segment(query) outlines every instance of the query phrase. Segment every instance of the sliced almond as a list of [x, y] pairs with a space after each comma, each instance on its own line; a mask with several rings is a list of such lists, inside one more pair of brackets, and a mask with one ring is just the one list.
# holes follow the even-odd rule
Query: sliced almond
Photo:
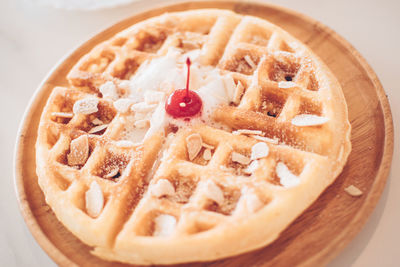
[[118, 166], [113, 166], [109, 172], [102, 177], [107, 178], [112, 178], [118, 174], [119, 172], [120, 171]]
[[269, 148], [267, 144], [263, 142], [259, 142], [252, 146], [251, 160], [254, 160], [262, 158], [267, 157], [269, 153]]
[[174, 216], [165, 214], [161, 214], [154, 219], [154, 230], [153, 235], [156, 236], [166, 237], [172, 235], [176, 227], [177, 221], [175, 217]]
[[195, 133], [186, 137], [186, 143], [189, 159], [191, 162], [197, 156], [200, 151], [202, 147], [202, 139], [200, 135], [201, 134]]
[[302, 115], [298, 115], [291, 120], [291, 123], [296, 126], [312, 126], [321, 125], [329, 121], [329, 118], [319, 116], [310, 114], [300, 114]]
[[99, 101], [97, 98], [93, 97], [89, 97], [82, 99], [75, 102], [73, 108], [73, 113], [78, 114], [84, 114], [86, 115], [94, 113], [98, 111], [98, 105]]
[[71, 141], [70, 148], [70, 152], [67, 156], [68, 164], [70, 166], [84, 165], [86, 162], [88, 158], [89, 154], [89, 144], [87, 135], [81, 135], [81, 136]]
[[244, 58], [244, 59], [249, 66], [253, 69], [255, 69], [257, 66], [249, 55], [245, 55]]
[[351, 185], [347, 187], [344, 190], [350, 195], [356, 197], [360, 196], [364, 193], [361, 190], [353, 185]]
[[285, 89], [287, 88], [291, 88], [297, 86], [297, 84], [291, 81], [282, 81], [278, 83], [278, 87], [281, 88]]
[[242, 194], [241, 199], [240, 197], [240, 202], [244, 202], [247, 211], [251, 213], [253, 213], [259, 210], [263, 205], [263, 203], [258, 196], [254, 191], [246, 187], [241, 190]]
[[146, 119], [141, 119], [143, 120], [138, 120], [134, 122], [134, 126], [137, 128], [141, 129], [148, 128], [150, 125], [150, 121]]
[[207, 198], [212, 200], [218, 204], [219, 205], [223, 205], [224, 201], [224, 196], [223, 192], [219, 186], [213, 181], [212, 180], [208, 180], [206, 181], [201, 183], [201, 189], [200, 189]]
[[259, 161], [257, 160], [253, 160], [248, 166], [248, 167], [243, 170], [246, 174], [253, 174], [259, 166]]
[[92, 120], [92, 124], [96, 125], [100, 125], [104, 124], [103, 121], [99, 120], [101, 119], [95, 118]]
[[231, 133], [235, 134], [252, 135], [263, 135], [263, 132], [261, 130], [257, 130], [243, 129], [239, 129]]
[[94, 218], [98, 217], [100, 214], [103, 208], [104, 204], [104, 198], [102, 190], [98, 183], [95, 181], [93, 181], [90, 186], [89, 190], [85, 193], [86, 206], [86, 210], [89, 215], [90, 216]]
[[130, 99], [126, 98], [123, 98], [119, 99], [114, 102], [113, 101], [113, 105], [118, 112], [120, 113], [124, 113], [128, 112], [130, 108], [133, 103], [134, 102]]
[[89, 134], [93, 134], [101, 131], [107, 128], [108, 126], [108, 124], [101, 124], [103, 125], [99, 125], [94, 127], [88, 131]]
[[234, 151], [233, 153], [232, 151], [231, 158], [233, 162], [235, 162], [239, 163], [243, 165], [248, 165], [250, 163], [251, 159], [241, 154]]
[[102, 94], [103, 98], [111, 98], [109, 99], [114, 100], [118, 99], [119, 95], [118, 96], [117, 88], [113, 82], [111, 81], [107, 81], [99, 87], [99, 90]]
[[278, 144], [278, 140], [276, 139], [269, 138], [267, 137], [256, 135], [251, 135], [251, 137], [257, 140], [267, 142], [274, 144]]
[[126, 140], [119, 140], [121, 141], [117, 141], [116, 144], [118, 147], [125, 148], [129, 148], [134, 146], [135, 145], [132, 141]]
[[151, 111], [155, 109], [158, 106], [155, 104], [148, 104], [144, 102], [140, 102], [140, 103], [135, 104], [131, 106], [131, 110], [135, 112], [146, 113]]
[[73, 113], [65, 112], [53, 112], [52, 111], [51, 116], [55, 117], [64, 118], [72, 118], [74, 114]]
[[300, 183], [300, 181], [299, 177], [293, 174], [284, 163], [280, 162], [279, 161], [276, 167], [276, 173], [277, 175], [280, 179], [280, 183], [283, 187], [288, 188], [296, 186]]
[[155, 184], [150, 187], [150, 191], [151, 195], [152, 195], [159, 198], [159, 197], [166, 196], [173, 196], [175, 193], [175, 189], [174, 187], [169, 180], [165, 179], [161, 179], [159, 180], [158, 180], [156, 184]]
[[203, 144], [201, 145], [207, 149], [214, 150], [215, 147], [211, 145], [205, 143], [201, 143]]
[[250, 194], [248, 195], [247, 196], [247, 207], [249, 211], [254, 213], [255, 212], [259, 210], [263, 205], [263, 204], [259, 198], [256, 194]]
[[233, 101], [232, 102], [236, 105], [238, 105], [240, 102], [242, 96], [244, 92], [245, 87], [243, 85], [239, 80], [236, 86], [233, 98]]
[[231, 102], [234, 102], [234, 98], [237, 85], [234, 80], [232, 74], [227, 74], [223, 76], [222, 77], [222, 81], [225, 89], [226, 95]]
[[212, 156], [211, 150], [209, 149], [205, 149], [203, 153], [203, 159], [207, 161], [211, 160]]

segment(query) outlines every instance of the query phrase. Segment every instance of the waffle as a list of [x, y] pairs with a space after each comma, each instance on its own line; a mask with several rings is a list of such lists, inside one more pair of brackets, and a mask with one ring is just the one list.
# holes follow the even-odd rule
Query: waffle
[[[326, 66], [307, 47], [275, 25], [256, 17], [242, 16], [226, 10], [206, 9], [165, 14], [136, 24], [98, 45], [80, 59], [68, 75], [69, 87], [54, 87], [41, 117], [36, 152], [38, 180], [47, 202], [61, 222], [83, 242], [93, 247], [92, 253], [105, 260], [137, 264], [167, 264], [214, 260], [243, 253], [269, 244], [325, 190], [341, 172], [351, 149], [347, 108], [340, 85]], [[177, 119], [165, 119], [164, 104], [167, 95], [180, 86], [184, 77], [184, 61], [188, 55], [192, 58], [199, 74], [196, 78], [207, 84], [203, 89], [218, 81], [226, 89], [224, 103], [205, 108], [213, 99], [212, 95], [217, 89], [201, 94], [204, 104], [202, 117], [188, 122]], [[176, 72], [169, 73], [171, 52], [176, 60]], [[195, 77], [191, 82], [193, 90], [197, 91]], [[152, 79], [144, 79], [151, 69]], [[160, 70], [156, 67], [164, 64], [165, 68]], [[159, 74], [166, 79], [158, 81]]]

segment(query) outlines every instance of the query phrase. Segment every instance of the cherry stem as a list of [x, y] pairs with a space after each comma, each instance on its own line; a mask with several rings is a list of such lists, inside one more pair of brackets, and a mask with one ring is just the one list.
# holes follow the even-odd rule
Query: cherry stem
[[190, 68], [191, 62], [189, 56], [186, 60], [187, 70], [187, 75], [186, 90], [186, 100], [189, 101], [190, 101], [189, 96], [189, 82], [190, 72]]

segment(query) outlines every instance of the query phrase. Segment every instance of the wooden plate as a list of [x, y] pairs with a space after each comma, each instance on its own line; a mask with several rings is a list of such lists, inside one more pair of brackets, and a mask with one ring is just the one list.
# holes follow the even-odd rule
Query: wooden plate
[[[15, 159], [15, 175], [18, 198], [23, 215], [31, 232], [41, 246], [57, 264], [64, 266], [85, 265], [108, 266], [113, 263], [100, 260], [89, 253], [90, 248], [79, 241], [60, 223], [45, 202], [43, 194], [38, 185], [35, 170], [35, 145], [37, 128], [41, 112], [53, 87], [57, 85], [67, 85], [66, 74], [79, 58], [86, 53], [94, 46], [134, 23], [165, 12], [209, 7], [230, 9], [242, 14], [248, 14], [267, 19], [280, 26], [305, 43], [326, 63], [336, 76], [341, 84], [348, 104], [350, 121], [352, 126], [352, 151], [345, 169], [332, 186], [327, 189], [312, 206], [291, 224], [274, 243], [262, 249], [209, 264], [216, 266], [276, 266], [321, 265], [329, 261], [343, 249], [360, 230], [375, 206], [383, 190], [389, 171], [393, 149], [393, 128], [390, 108], [384, 91], [376, 75], [367, 63], [351, 45], [330, 29], [315, 20], [293, 11], [280, 7], [258, 3], [242, 3], [238, 1], [203, 2], [182, 3], [155, 9], [138, 14], [115, 25], [92, 38], [81, 46], [53, 70], [38, 89], [27, 111], [19, 133]], [[353, 183], [365, 193], [359, 198], [351, 197], [342, 190]]]

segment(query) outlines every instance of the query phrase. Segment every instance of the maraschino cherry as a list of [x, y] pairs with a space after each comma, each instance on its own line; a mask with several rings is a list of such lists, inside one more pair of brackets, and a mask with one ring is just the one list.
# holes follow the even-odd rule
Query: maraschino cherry
[[187, 69], [187, 80], [185, 89], [178, 89], [173, 92], [168, 98], [165, 105], [165, 109], [168, 114], [176, 118], [179, 117], [179, 118], [186, 117], [186, 118], [194, 116], [200, 112], [202, 107], [202, 101], [199, 95], [193, 91], [189, 90], [189, 86], [190, 68], [191, 62], [188, 57], [186, 61]]

